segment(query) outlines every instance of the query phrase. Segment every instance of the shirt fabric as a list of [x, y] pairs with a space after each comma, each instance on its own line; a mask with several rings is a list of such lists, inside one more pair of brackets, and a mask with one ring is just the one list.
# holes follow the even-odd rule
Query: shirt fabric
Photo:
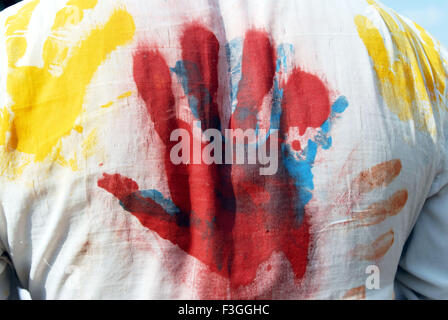
[[[0, 217], [0, 298], [8, 298], [14, 278], [35, 299], [336, 299], [448, 298], [448, 252], [447, 53], [427, 31], [378, 2], [359, 0], [190, 0], [26, 0], [0, 13]], [[228, 146], [248, 147], [233, 157]], [[248, 133], [245, 141], [230, 135]]]

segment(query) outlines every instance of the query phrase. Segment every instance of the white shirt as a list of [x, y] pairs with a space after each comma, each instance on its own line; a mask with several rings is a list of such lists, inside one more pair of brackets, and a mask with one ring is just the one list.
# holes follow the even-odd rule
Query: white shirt
[[[22, 2], [0, 13], [0, 141], [0, 297], [8, 298], [14, 277], [36, 299], [346, 299], [448, 298], [447, 93], [447, 52], [425, 30], [375, 1], [335, 0], [203, 0], [187, 1], [165, 0], [35, 0]], [[231, 137], [240, 133], [249, 135], [246, 142]], [[229, 150], [233, 141], [237, 146], [234, 158]]]

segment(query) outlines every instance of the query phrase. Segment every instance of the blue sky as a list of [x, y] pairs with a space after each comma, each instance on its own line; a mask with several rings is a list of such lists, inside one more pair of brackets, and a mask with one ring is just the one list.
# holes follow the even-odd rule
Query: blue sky
[[448, 48], [448, 0], [380, 0], [381, 2], [414, 21], [426, 29], [440, 41], [444, 46]]

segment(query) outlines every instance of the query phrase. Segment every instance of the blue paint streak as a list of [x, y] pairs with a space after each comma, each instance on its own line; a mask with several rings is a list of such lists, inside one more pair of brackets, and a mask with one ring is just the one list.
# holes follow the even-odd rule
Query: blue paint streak
[[278, 57], [276, 65], [276, 72], [280, 72], [287, 73], [288, 71], [288, 62], [287, 57], [290, 56], [294, 56], [294, 46], [291, 44], [285, 43], [287, 44], [281, 44], [277, 49], [277, 57]]
[[314, 189], [314, 185], [313, 181], [314, 177], [312, 171], [319, 148], [326, 150], [330, 149], [332, 145], [332, 138], [330, 135], [331, 129], [335, 120], [341, 114], [348, 108], [348, 101], [344, 96], [338, 98], [331, 108], [332, 111], [329, 117], [318, 130], [318, 134], [314, 138], [309, 140], [307, 146], [303, 151], [303, 159], [297, 158], [297, 153], [290, 148], [290, 146], [283, 144], [282, 147], [284, 157], [283, 161], [288, 172], [295, 182], [295, 185], [298, 191], [299, 199], [296, 208], [298, 212], [297, 218], [300, 224], [303, 219], [305, 206], [312, 200], [312, 192]]
[[287, 74], [289, 68], [288, 63], [288, 56], [294, 56], [294, 48], [292, 44], [282, 44], [277, 48], [276, 75], [274, 81], [273, 98], [273, 102], [271, 112], [271, 124], [270, 129], [272, 130], [280, 128], [280, 122], [282, 111], [281, 107], [283, 98], [284, 90], [280, 88], [280, 74]]
[[[137, 193], [142, 197], [145, 199], [150, 199], [152, 200], [162, 207], [165, 211], [165, 212], [171, 216], [174, 216], [180, 213], [180, 209], [169, 199], [165, 198], [159, 191], [152, 189], [150, 190], [139, 190]], [[125, 210], [129, 211], [122, 201], [118, 202]]]
[[343, 96], [340, 96], [333, 105], [332, 108], [332, 113], [333, 117], [334, 115], [343, 113], [347, 108], [349, 104], [348, 103], [347, 98]]
[[229, 68], [228, 71], [230, 75], [230, 100], [232, 108], [232, 113], [235, 111], [237, 104], [238, 87], [242, 77], [242, 66], [243, 44], [243, 38], [237, 38], [226, 44], [226, 50], [227, 60]]
[[209, 91], [203, 84], [199, 85], [199, 93], [202, 97], [201, 104], [198, 100], [192, 93], [191, 82], [195, 82], [199, 83], [203, 81], [202, 77], [196, 64], [192, 62], [186, 61], [177, 61], [175, 67], [169, 69], [174, 73], [175, 73], [184, 91], [187, 96], [190, 108], [195, 118], [199, 120], [204, 120], [199, 118], [203, 111], [198, 108], [202, 108], [210, 104], [212, 100]]
[[328, 137], [328, 139], [327, 140], [322, 142], [322, 149], [327, 150], [329, 150], [331, 148], [332, 144], [332, 137]]
[[331, 127], [331, 123], [330, 120], [326, 120], [322, 126], [321, 127], [322, 132], [325, 133], [329, 133]]
[[169, 215], [173, 216], [179, 213], [180, 213], [180, 209], [169, 199], [164, 197], [159, 191], [152, 189], [148, 190], [141, 190], [140, 192], [143, 197], [151, 199], [162, 207]]

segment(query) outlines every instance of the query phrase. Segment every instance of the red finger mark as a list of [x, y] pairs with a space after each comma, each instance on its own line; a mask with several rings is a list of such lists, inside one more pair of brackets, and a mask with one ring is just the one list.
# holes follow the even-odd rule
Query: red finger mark
[[[305, 275], [309, 261], [309, 254], [311, 239], [310, 229], [311, 227], [308, 216], [309, 215], [305, 214], [301, 225], [297, 228], [291, 228], [289, 233], [291, 237], [284, 237], [283, 239], [282, 250], [290, 262], [292, 266], [294, 273], [298, 279], [302, 279]], [[290, 222], [290, 226], [296, 224], [294, 215]], [[288, 228], [288, 224], [285, 225], [285, 229]]]
[[[218, 234], [214, 234], [212, 239], [217, 241], [210, 241], [207, 237], [211, 235], [210, 222], [202, 219], [199, 215], [195, 216], [190, 220], [185, 220], [185, 214], [181, 212], [177, 214], [173, 215], [168, 214], [163, 207], [162, 207], [152, 199], [141, 195], [138, 189], [138, 184], [133, 180], [117, 174], [112, 175], [104, 174], [103, 178], [98, 181], [98, 186], [104, 189], [117, 197], [123, 207], [139, 220], [142, 225], [155, 232], [161, 237], [168, 240], [193, 256], [210, 266], [212, 271], [228, 276], [227, 270], [218, 267], [214, 253], [218, 252], [224, 257], [229, 257], [229, 254], [225, 254], [219, 246], [226, 242]], [[223, 266], [228, 265], [228, 261], [223, 261]]]
[[110, 175], [108, 174], [103, 174], [103, 178], [98, 181], [98, 186], [106, 190], [115, 196], [116, 198], [121, 199], [130, 194], [137, 191], [139, 187], [137, 183], [131, 179], [124, 177], [119, 174]]
[[138, 190], [139, 188], [137, 183], [131, 179], [117, 174], [112, 175], [104, 174], [102, 178], [98, 181], [98, 186], [111, 193], [120, 201], [122, 206], [140, 221], [142, 225], [158, 233], [163, 238], [178, 243], [189, 243], [190, 237], [189, 233], [185, 232], [185, 228], [179, 220], [184, 218], [181, 213], [178, 215], [170, 215], [160, 205], [150, 198], [142, 196]]
[[175, 99], [172, 91], [170, 70], [163, 56], [158, 51], [145, 48], [141, 48], [134, 54], [134, 62], [133, 69], [134, 79], [137, 86], [140, 97], [144, 100], [149, 115], [154, 124], [156, 131], [162, 140], [167, 144], [170, 140], [170, 133], [177, 128], [177, 123], [175, 109]]
[[190, 94], [196, 98], [198, 103], [198, 109], [200, 120], [204, 122], [206, 128], [219, 128], [220, 124], [218, 106], [216, 102], [216, 98], [219, 84], [218, 71], [219, 53], [220, 47], [218, 39], [211, 31], [197, 23], [193, 23], [186, 26], [180, 40], [182, 51], [182, 59], [187, 62], [185, 66], [187, 72], [189, 89], [191, 90]]
[[[185, 66], [187, 71], [190, 94], [195, 96], [199, 104], [198, 107], [200, 119], [205, 124], [205, 128], [220, 128], [220, 123], [218, 106], [215, 100], [219, 86], [218, 71], [219, 52], [220, 46], [217, 37], [209, 30], [196, 22], [185, 26], [181, 39], [182, 55], [183, 62], [188, 62]], [[218, 168], [216, 165], [207, 165], [201, 164], [189, 166], [190, 174], [190, 184], [192, 192], [191, 196], [194, 203], [193, 210], [204, 218], [211, 220], [215, 219], [217, 226], [228, 227], [230, 218], [226, 218], [230, 213], [222, 214], [220, 199], [217, 199], [217, 188], [221, 189], [229, 186], [229, 180], [227, 170], [223, 167]], [[215, 211], [216, 217], [206, 217], [202, 215]]]
[[251, 129], [255, 129], [257, 125], [257, 116], [261, 110], [263, 101], [265, 97], [270, 91], [273, 86], [275, 73], [275, 65], [276, 57], [274, 48], [267, 33], [263, 31], [253, 30], [249, 30], [246, 34], [243, 48], [242, 69], [242, 77], [239, 83], [237, 97], [238, 103], [231, 120], [231, 128]]
[[[232, 183], [235, 188], [237, 211], [234, 219], [233, 238], [234, 252], [232, 252], [232, 261], [229, 267], [231, 284], [233, 288], [250, 284], [255, 278], [259, 265], [267, 260], [278, 247], [278, 242], [284, 235], [279, 236], [275, 229], [280, 227], [281, 221], [273, 223], [272, 230], [267, 230], [266, 226], [270, 220], [275, 219], [275, 214], [266, 211], [277, 207], [263, 182], [269, 183], [269, 179], [259, 178], [257, 174], [258, 166], [243, 166], [233, 165]], [[230, 123], [230, 128], [253, 129], [257, 127], [257, 116], [262, 108], [263, 100], [269, 93], [272, 87], [275, 74], [275, 51], [268, 34], [262, 31], [250, 30], [245, 34], [242, 63], [242, 77], [239, 83], [237, 97], [238, 103], [235, 111], [232, 116]]]
[[[187, 252], [209, 265], [210, 269], [229, 278], [230, 268], [234, 250], [232, 231], [234, 226], [235, 212], [234, 204], [235, 198], [230, 179], [230, 167], [225, 165], [213, 165], [197, 164], [189, 166], [191, 198], [191, 209], [199, 219], [204, 222], [199, 233], [195, 233], [199, 238], [192, 240], [193, 245]], [[200, 24], [194, 23], [186, 26], [181, 38], [182, 56], [188, 76], [188, 83], [191, 95], [195, 97], [198, 103], [198, 111], [200, 119], [204, 124], [203, 128], [220, 128], [220, 122], [218, 106], [216, 100], [219, 85], [218, 68], [220, 46], [217, 37], [209, 30]]]
[[228, 272], [227, 268], [230, 257], [230, 253], [233, 249], [231, 232], [233, 225], [233, 219], [235, 212], [225, 210], [221, 199], [217, 195], [219, 189], [223, 188], [224, 183], [223, 178], [216, 165], [197, 164], [199, 165], [189, 165], [191, 196], [191, 209], [194, 213], [194, 217], [200, 219], [201, 225], [194, 225], [193, 228], [199, 228], [198, 232], [194, 234], [198, 237], [192, 239], [192, 248], [186, 248], [188, 253], [194, 256], [208, 265], [212, 271], [228, 276]]
[[154, 124], [155, 131], [157, 132], [165, 146], [164, 155], [164, 160], [165, 168], [171, 199], [179, 208], [183, 212], [190, 212], [189, 176], [187, 167], [184, 165], [174, 165], [170, 158], [170, 152], [172, 148], [177, 142], [170, 141], [170, 135], [176, 129], [183, 126], [189, 128], [181, 120], [177, 120], [175, 109], [175, 100], [171, 85], [171, 77], [169, 68], [163, 56], [157, 50], [153, 50], [144, 47], [138, 49], [134, 56], [134, 61], [133, 70], [134, 78], [140, 96], [145, 102], [147, 111]]
[[281, 126], [282, 133], [287, 134], [290, 127], [298, 127], [300, 135], [304, 134], [308, 128], [319, 128], [328, 119], [331, 109], [329, 91], [323, 82], [316, 76], [308, 73], [296, 68], [284, 85], [284, 93], [282, 105]]

